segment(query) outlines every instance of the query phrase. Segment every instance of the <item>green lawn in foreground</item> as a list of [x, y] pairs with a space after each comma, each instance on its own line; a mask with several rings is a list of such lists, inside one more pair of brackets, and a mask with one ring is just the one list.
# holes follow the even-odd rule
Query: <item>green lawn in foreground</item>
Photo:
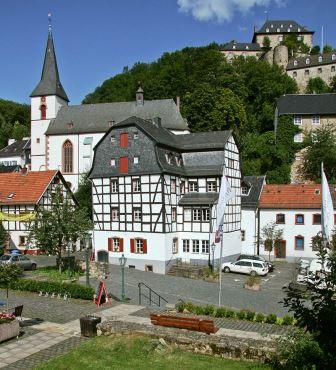
[[185, 370], [196, 369], [205, 369], [209, 370], [218, 369], [236, 370], [245, 369], [271, 369], [268, 366], [255, 364], [243, 361], [235, 361], [198, 354], [183, 352], [181, 350], [159, 346], [158, 339], [147, 337], [124, 336], [115, 338], [111, 337], [98, 337], [89, 341], [80, 347], [61, 357], [56, 358], [38, 367], [37, 370], [47, 370], [78, 369], [82, 370], [89, 369], [144, 369], [148, 370], [153, 369], [181, 369]]

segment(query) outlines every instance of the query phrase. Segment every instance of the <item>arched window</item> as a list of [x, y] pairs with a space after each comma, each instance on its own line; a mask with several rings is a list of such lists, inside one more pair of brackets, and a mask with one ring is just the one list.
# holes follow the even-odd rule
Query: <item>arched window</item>
[[41, 114], [41, 120], [47, 119], [46, 118], [46, 110], [47, 108], [45, 104], [43, 104], [40, 106]]
[[66, 173], [72, 173], [73, 171], [73, 147], [72, 143], [68, 140], [64, 142], [62, 150], [63, 166], [63, 172]]

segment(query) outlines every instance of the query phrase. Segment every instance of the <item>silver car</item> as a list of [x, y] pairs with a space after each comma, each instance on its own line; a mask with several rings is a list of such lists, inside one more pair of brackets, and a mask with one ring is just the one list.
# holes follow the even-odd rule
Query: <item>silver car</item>
[[35, 261], [24, 255], [10, 254], [4, 254], [4, 255], [0, 257], [0, 264], [16, 264], [21, 267], [25, 270], [34, 270], [38, 267]]

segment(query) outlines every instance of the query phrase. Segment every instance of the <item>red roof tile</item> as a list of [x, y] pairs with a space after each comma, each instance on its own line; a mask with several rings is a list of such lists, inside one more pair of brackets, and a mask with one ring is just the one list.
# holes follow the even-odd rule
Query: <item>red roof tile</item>
[[49, 171], [32, 171], [25, 174], [21, 173], [0, 173], [0, 205], [21, 204], [36, 204], [45, 191], [47, 187], [57, 173], [57, 170], [53, 170]]

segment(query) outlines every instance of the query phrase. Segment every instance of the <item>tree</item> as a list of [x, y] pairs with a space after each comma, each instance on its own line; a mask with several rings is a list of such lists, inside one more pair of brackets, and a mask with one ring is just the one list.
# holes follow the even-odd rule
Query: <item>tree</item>
[[331, 91], [332, 93], [336, 93], [336, 76], [332, 76], [334, 77], [331, 79], [330, 85]]
[[6, 242], [8, 238], [8, 233], [4, 227], [1, 221], [0, 224], [0, 246], [4, 245]]
[[334, 49], [331, 45], [327, 44], [323, 47], [323, 53], [330, 53], [334, 51]]
[[317, 94], [326, 93], [330, 92], [330, 88], [326, 82], [321, 78], [320, 77], [316, 77], [314, 78], [310, 78], [307, 85], [306, 89], [306, 93], [309, 94], [315, 93]]
[[270, 49], [270, 38], [267, 36], [266, 36], [263, 39], [262, 48], [265, 52], [266, 51]]
[[316, 55], [320, 53], [320, 47], [319, 45], [315, 45], [310, 51], [311, 56], [312, 55]]
[[302, 39], [298, 39], [297, 35], [293, 33], [285, 37], [281, 44], [287, 46], [289, 56], [295, 57], [298, 53], [308, 53], [310, 49], [309, 48], [303, 41]]
[[270, 254], [271, 252], [277, 244], [277, 243], [281, 241], [283, 237], [283, 229], [279, 228], [279, 227], [275, 222], [271, 222], [266, 225], [262, 228], [262, 236], [264, 240], [264, 244], [265, 248], [269, 253], [269, 262], [270, 260]]
[[20, 140], [24, 138], [24, 137], [28, 137], [30, 136], [30, 132], [28, 127], [27, 126], [22, 124], [17, 121], [16, 121], [12, 129], [11, 138], [12, 138], [16, 140]]
[[10, 284], [18, 280], [19, 276], [21, 275], [23, 271], [22, 268], [15, 264], [0, 264], [0, 284], [5, 286], [6, 290], [6, 295], [7, 307], [8, 309], [8, 304], [9, 290]]
[[305, 138], [303, 145], [305, 148], [302, 154], [302, 165], [300, 169], [300, 174], [304, 179], [319, 182], [321, 178], [321, 162], [323, 162], [326, 175], [331, 182], [336, 182], [336, 130], [332, 124], [327, 124], [305, 134]]
[[81, 179], [77, 190], [75, 194], [74, 194], [76, 199], [78, 202], [80, 207], [84, 209], [86, 212], [87, 217], [91, 220], [92, 220], [92, 184], [87, 174], [84, 174]]
[[[60, 262], [62, 254], [62, 249], [66, 246], [68, 242], [76, 243], [81, 238], [92, 228], [92, 224], [88, 217], [85, 209], [75, 205], [72, 199], [68, 194], [64, 195], [62, 189], [61, 185], [59, 185], [52, 196], [50, 208], [39, 206], [37, 210], [35, 219], [28, 224], [29, 235], [28, 239], [30, 243], [34, 243], [41, 250], [53, 255], [57, 255]], [[60, 274], [62, 271], [62, 264], [59, 263]]]

